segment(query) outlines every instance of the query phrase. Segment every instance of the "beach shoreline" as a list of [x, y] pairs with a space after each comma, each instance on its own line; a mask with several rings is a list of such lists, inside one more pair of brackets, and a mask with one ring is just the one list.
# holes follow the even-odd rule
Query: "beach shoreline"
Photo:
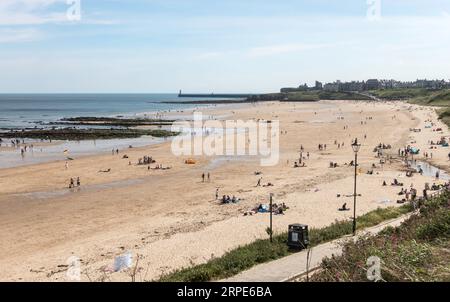
[[[357, 213], [362, 214], [378, 207], [396, 206], [398, 187], [383, 188], [380, 183], [396, 178], [420, 188], [432, 178], [418, 175], [408, 178], [403, 174], [401, 161], [376, 167], [374, 175], [365, 174], [377, 160], [374, 156], [373, 147], [379, 143], [392, 144], [391, 153], [413, 141], [425, 151], [430, 136], [439, 134], [424, 130], [420, 133], [411, 133], [409, 129], [423, 126], [424, 121], [431, 117], [439, 126], [433, 109], [396, 102], [321, 101], [316, 103], [289, 103], [271, 102], [241, 106], [236, 109], [232, 105], [202, 109], [205, 116], [212, 115], [221, 119], [246, 120], [256, 119], [279, 120], [282, 133], [280, 137], [280, 161], [275, 167], [261, 167], [257, 158], [230, 158], [195, 156], [196, 165], [185, 165], [188, 156], [178, 157], [172, 154], [170, 141], [128, 149], [120, 149], [119, 155], [103, 154], [79, 156], [65, 168], [63, 160], [11, 168], [1, 169], [0, 208], [0, 230], [6, 235], [0, 241], [11, 248], [0, 255], [0, 281], [66, 281], [67, 259], [74, 255], [82, 259], [82, 280], [98, 280], [105, 275], [102, 270], [114, 263], [114, 257], [130, 251], [137, 257], [147, 274], [141, 273], [144, 280], [157, 279], [162, 273], [186, 266], [202, 263], [235, 247], [266, 236], [267, 218], [264, 214], [243, 215], [259, 203], [266, 203], [272, 192], [277, 203], [285, 203], [290, 209], [283, 215], [277, 215], [274, 220], [275, 232], [285, 231], [288, 224], [299, 222], [315, 227], [325, 226], [337, 219], [350, 219], [350, 213], [336, 211], [345, 202], [351, 203], [344, 195], [352, 193], [353, 169], [345, 165], [354, 157], [349, 143], [357, 136], [363, 143], [360, 156], [362, 172], [358, 178], [358, 187], [362, 195], [359, 199]], [[159, 163], [171, 170], [149, 170], [147, 165], [136, 165], [138, 159], [146, 155], [151, 156]], [[223, 194], [239, 196], [241, 203], [222, 206], [214, 197], [216, 188]], [[305, 168], [293, 168], [301, 145], [312, 155]], [[446, 150], [434, 150], [433, 164], [445, 166], [447, 159]], [[127, 272], [107, 273], [108, 279], [116, 281], [130, 281]], [[80, 177], [82, 183], [80, 189], [68, 190], [67, 186], [69, 177]], [[274, 183], [269, 187], [255, 187], [258, 178], [256, 171], [262, 171], [263, 183]], [[211, 182], [202, 182], [201, 173], [211, 173]], [[319, 143], [329, 144], [327, 150], [316, 150]], [[339, 168], [329, 169], [329, 162], [339, 162]], [[346, 145], [339, 148], [334, 144], [335, 140]], [[195, 109], [183, 113], [188, 117]], [[112, 169], [107, 174], [98, 171]], [[449, 130], [442, 126], [446, 136]]]

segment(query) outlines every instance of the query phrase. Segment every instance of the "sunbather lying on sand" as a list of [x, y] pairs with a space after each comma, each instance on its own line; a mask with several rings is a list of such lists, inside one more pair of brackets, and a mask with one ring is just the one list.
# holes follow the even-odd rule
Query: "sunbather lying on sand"
[[403, 186], [403, 183], [398, 182], [397, 178], [396, 180], [395, 178], [393, 183], [390, 184], [393, 186]]
[[296, 161], [294, 164], [294, 168], [297, 168], [306, 167], [306, 166], [305, 162], [304, 162], [300, 164], [299, 165]]
[[238, 203], [240, 200], [240, 199], [233, 195], [233, 197], [231, 197], [228, 195], [223, 195], [222, 200], [222, 204]]

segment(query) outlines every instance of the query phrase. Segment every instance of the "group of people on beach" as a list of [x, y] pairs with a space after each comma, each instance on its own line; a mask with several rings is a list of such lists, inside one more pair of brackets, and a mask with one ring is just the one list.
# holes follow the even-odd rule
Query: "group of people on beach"
[[138, 165], [149, 165], [156, 162], [153, 158], [152, 156], [144, 156], [143, 158], [139, 158], [138, 161]]
[[[34, 150], [34, 145], [32, 144], [26, 144], [24, 139], [20, 140], [21, 139], [14, 139], [10, 140], [10, 146], [13, 148], [20, 148], [20, 153], [22, 157], [24, 157], [26, 152], [30, 151], [33, 152]], [[2, 145], [3, 141], [0, 137], [0, 148]], [[5, 144], [6, 146], [8, 145], [6, 144]]]
[[209, 182], [211, 181], [211, 176], [209, 172], [207, 174], [203, 173], [202, 174], [202, 182], [205, 183], [206, 181]]
[[[25, 141], [23, 138], [22, 141], [19, 139], [13, 139], [9, 142], [11, 142], [11, 146], [14, 147], [18, 148], [19, 147], [22, 145], [25, 145]], [[3, 141], [4, 140], [0, 139], [0, 146]]]
[[[398, 182], [398, 180], [394, 178], [394, 182], [390, 185], [395, 186], [400, 186], [402, 187], [399, 193], [397, 194], [400, 196], [404, 196], [406, 197], [400, 200], [397, 200], [397, 203], [403, 203], [411, 201], [414, 202], [418, 197], [418, 192], [412, 183], [409, 190], [403, 187], [403, 183]], [[428, 199], [428, 191], [437, 191], [442, 189], [443, 188], [448, 188], [449, 184], [441, 185], [434, 183], [430, 187], [429, 183], [426, 183], [422, 192], [423, 194], [422, 198], [426, 200]], [[386, 186], [386, 182], [384, 181], [382, 186]]]
[[233, 195], [231, 198], [229, 195], [223, 195], [222, 198], [221, 203], [224, 204], [237, 203], [241, 200], [240, 199]]
[[155, 170], [169, 170], [173, 168], [170, 166], [164, 167], [163, 164], [158, 164], [154, 167], [156, 168], [150, 168], [150, 164], [148, 167], [148, 170], [152, 169]]
[[[405, 200], [397, 201], [397, 203], [401, 203], [405, 201], [415, 201], [417, 197], [417, 189], [415, 189], [411, 184], [411, 187], [409, 191], [406, 189], [402, 188], [400, 192], [397, 194], [400, 196], [405, 196]], [[424, 196], [426, 199], [427, 195], [427, 189], [423, 190]]]
[[256, 186], [254, 187], [273, 187], [274, 185], [273, 183], [269, 182], [266, 184], [262, 185], [262, 179], [264, 178], [260, 177], [257, 182]]
[[345, 144], [344, 142], [340, 143], [339, 144], [337, 140], [335, 140], [334, 144], [338, 146], [337, 147], [339, 150], [342, 146], [343, 148]]
[[318, 146], [318, 150], [321, 151], [326, 151], [327, 149], [327, 144], [319, 144]]
[[256, 213], [268, 213], [272, 212], [274, 214], [279, 215], [283, 215], [285, 211], [289, 209], [289, 207], [284, 203], [279, 204], [275, 203], [274, 203], [271, 208], [270, 205], [260, 204], [255, 208], [252, 210]]
[[76, 178], [76, 182], [75, 184], [75, 180], [74, 178], [70, 178], [69, 189], [75, 188], [76, 187], [80, 187], [81, 185], [80, 177], [78, 177]]

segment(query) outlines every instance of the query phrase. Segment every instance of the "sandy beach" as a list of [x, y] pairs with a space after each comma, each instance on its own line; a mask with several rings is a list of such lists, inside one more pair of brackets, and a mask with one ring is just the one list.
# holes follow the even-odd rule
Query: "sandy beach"
[[[131, 251], [134, 262], [139, 257], [137, 281], [149, 281], [175, 269], [205, 262], [238, 246], [267, 236], [265, 230], [269, 222], [268, 214], [259, 213], [249, 216], [243, 214], [259, 204], [268, 204], [269, 194], [274, 193], [274, 202], [286, 204], [290, 209], [283, 215], [274, 215], [274, 227], [276, 232], [286, 231], [289, 224], [303, 223], [313, 227], [325, 226], [337, 220], [349, 219], [353, 211], [341, 212], [337, 210], [345, 202], [352, 209], [352, 197], [344, 197], [353, 193], [353, 167], [346, 165], [355, 157], [350, 144], [356, 136], [362, 145], [359, 153], [360, 173], [358, 177], [358, 216], [379, 207], [397, 206], [399, 187], [381, 185], [385, 180], [389, 185], [396, 177], [407, 189], [413, 184], [420, 196], [425, 183], [443, 183], [430, 176], [415, 174], [410, 178], [406, 177], [405, 168], [398, 156], [398, 149], [411, 144], [422, 151], [415, 158], [423, 161], [423, 152], [433, 153], [432, 164], [447, 170], [449, 149], [441, 147], [429, 151], [429, 140], [437, 141], [441, 136], [450, 136], [448, 128], [439, 121], [433, 108], [410, 105], [402, 102], [386, 102], [322, 101], [315, 103], [290, 103], [270, 102], [236, 107], [232, 105], [201, 109], [204, 116], [212, 115], [221, 119], [241, 120], [260, 119], [280, 121], [280, 158], [277, 166], [261, 167], [258, 158], [238, 157], [233, 158], [197, 156], [195, 165], [184, 164], [188, 156], [178, 157], [171, 152], [171, 142], [166, 142], [145, 147], [120, 150], [118, 155], [108, 153], [77, 158], [65, 167], [65, 160], [19, 167], [0, 169], [0, 255], [0, 281], [69, 281], [66, 272], [69, 258], [75, 256], [81, 259], [81, 281], [132, 281], [128, 271], [110, 272], [115, 257]], [[385, 152], [393, 156], [392, 162], [381, 165], [373, 150], [379, 143], [390, 144], [393, 148]], [[170, 170], [149, 170], [147, 165], [137, 166], [138, 158], [149, 156]], [[238, 204], [221, 205], [215, 198], [216, 187], [221, 195], [234, 195], [242, 199]], [[311, 155], [304, 168], [292, 168], [299, 157], [300, 145]], [[81, 179], [81, 188], [68, 189], [70, 177]], [[211, 173], [211, 181], [202, 182], [201, 173]], [[270, 187], [255, 187], [260, 176], [263, 184], [272, 183]], [[428, 118], [436, 124], [431, 128], [424, 128]], [[318, 144], [327, 144], [327, 150], [318, 151]], [[339, 163], [338, 168], [329, 168], [329, 162]], [[365, 174], [372, 169], [372, 164], [376, 164], [373, 175]], [[410, 128], [420, 128], [422, 132], [411, 132]], [[0, 155], [8, 148], [0, 148]], [[344, 145], [339, 148], [334, 141]], [[434, 130], [442, 127], [442, 133]]]

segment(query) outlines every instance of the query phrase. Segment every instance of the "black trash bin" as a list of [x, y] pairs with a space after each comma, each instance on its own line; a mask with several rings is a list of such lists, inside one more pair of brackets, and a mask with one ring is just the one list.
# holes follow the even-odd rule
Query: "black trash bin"
[[288, 236], [288, 246], [293, 249], [297, 249], [300, 250], [308, 248], [309, 242], [308, 225], [298, 224], [291, 224], [293, 225], [289, 225]]

